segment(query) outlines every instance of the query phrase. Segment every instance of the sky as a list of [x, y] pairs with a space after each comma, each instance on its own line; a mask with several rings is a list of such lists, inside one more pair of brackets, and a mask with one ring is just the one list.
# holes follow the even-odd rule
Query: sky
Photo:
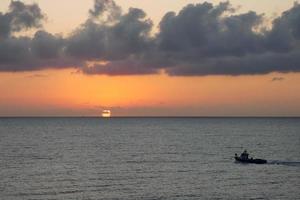
[[101, 116], [102, 110], [111, 110], [113, 116], [300, 116], [300, 27], [300, 5], [294, 0], [254, 0], [250, 1], [238, 0], [224, 1], [166, 0], [162, 1], [150, 0], [139, 1], [135, 0], [79, 0], [75, 2], [70, 0], [29, 0], [19, 1], [1, 0], [0, 5], [0, 116]]

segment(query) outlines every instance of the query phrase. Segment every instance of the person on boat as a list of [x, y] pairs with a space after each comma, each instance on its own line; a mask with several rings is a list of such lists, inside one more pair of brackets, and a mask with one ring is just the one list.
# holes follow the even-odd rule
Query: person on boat
[[245, 151], [241, 154], [240, 158], [244, 160], [247, 160], [249, 156], [248, 152], [246, 151], [248, 150], [243, 150]]

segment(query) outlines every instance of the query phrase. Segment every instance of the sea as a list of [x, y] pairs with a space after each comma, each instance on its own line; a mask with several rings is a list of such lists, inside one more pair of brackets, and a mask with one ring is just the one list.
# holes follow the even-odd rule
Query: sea
[[[52, 200], [56, 199], [69, 200], [136, 200], [173, 200], [226, 199], [230, 200], [241, 199], [248, 199], [293, 200], [300, 199], [300, 118], [153, 118], [0, 118], [0, 200]], [[268, 164], [243, 164], [234, 162], [234, 153], [240, 154], [245, 149], [249, 152], [250, 157], [268, 159]]]

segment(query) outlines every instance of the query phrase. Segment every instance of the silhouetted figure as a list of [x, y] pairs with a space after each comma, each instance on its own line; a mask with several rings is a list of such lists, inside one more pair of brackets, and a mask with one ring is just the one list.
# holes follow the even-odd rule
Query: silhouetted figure
[[241, 154], [240, 158], [244, 160], [247, 160], [249, 156], [248, 152], [246, 151], [248, 150], [243, 150], [245, 151]]

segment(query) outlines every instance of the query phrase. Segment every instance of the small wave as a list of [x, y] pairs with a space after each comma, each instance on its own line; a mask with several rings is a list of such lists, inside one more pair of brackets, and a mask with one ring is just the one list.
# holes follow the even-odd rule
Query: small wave
[[268, 161], [268, 164], [278, 165], [293, 166], [300, 167], [300, 162], [298, 161], [286, 161], [272, 160], [273, 161]]

